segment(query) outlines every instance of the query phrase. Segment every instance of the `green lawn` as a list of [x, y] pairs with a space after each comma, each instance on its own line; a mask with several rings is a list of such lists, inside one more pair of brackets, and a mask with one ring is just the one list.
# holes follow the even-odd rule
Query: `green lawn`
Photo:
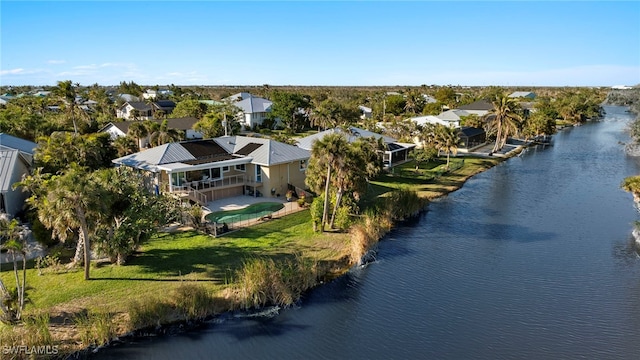
[[[129, 258], [124, 266], [93, 264], [89, 281], [83, 281], [83, 272], [79, 269], [62, 273], [45, 273], [39, 276], [37, 268], [28, 270], [27, 281], [31, 288], [28, 293], [32, 303], [28, 305], [27, 310], [41, 309], [46, 310], [56, 306], [72, 309], [84, 308], [118, 312], [124, 311], [129, 301], [148, 296], [161, 296], [184, 281], [198, 281], [215, 290], [220, 290], [233, 279], [235, 273], [248, 258], [266, 256], [280, 258], [297, 254], [323, 262], [338, 260], [345, 254], [348, 238], [346, 234], [313, 234], [309, 211], [303, 211], [282, 218], [276, 219], [217, 238], [191, 231], [160, 234], [141, 247], [140, 251]], [[0, 276], [6, 285], [11, 286], [15, 283], [10, 265], [4, 264]]]
[[368, 192], [366, 196], [367, 202], [372, 199], [394, 189], [405, 188], [417, 191], [420, 196], [432, 199], [444, 195], [461, 187], [468, 178], [493, 166], [502, 160], [497, 158], [492, 159], [482, 158], [465, 157], [463, 162], [463, 158], [452, 158], [450, 165], [451, 171], [446, 172], [446, 158], [440, 158], [431, 162], [422, 164], [416, 172], [415, 162], [411, 161], [393, 168], [393, 173], [385, 173], [372, 181]]

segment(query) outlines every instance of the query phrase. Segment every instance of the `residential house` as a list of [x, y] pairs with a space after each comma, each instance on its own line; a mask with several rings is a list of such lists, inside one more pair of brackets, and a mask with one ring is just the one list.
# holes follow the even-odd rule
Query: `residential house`
[[432, 115], [428, 115], [426, 116], [422, 116], [410, 118], [410, 120], [417, 124], [418, 125], [423, 126], [427, 124], [438, 124], [450, 127], [452, 126], [456, 126], [460, 122], [454, 121], [450, 121], [444, 120], [440, 118], [437, 116]]
[[372, 117], [372, 114], [373, 112], [371, 108], [361, 105], [358, 106], [358, 107], [361, 113], [361, 114], [360, 118], [364, 120], [364, 119], [368, 119]]
[[[166, 119], [168, 128], [182, 131], [185, 135], [185, 140], [202, 139], [204, 134], [193, 129], [194, 124], [199, 120], [193, 117], [186, 117], [184, 118], [170, 118]], [[121, 122], [111, 122], [98, 131], [101, 132], [108, 132], [111, 136], [112, 140], [127, 135], [131, 124], [138, 121], [125, 121]], [[143, 148], [148, 146], [149, 142], [149, 136], [148, 136], [140, 142]], [[159, 119], [149, 120], [149, 121], [160, 124], [165, 120]]]
[[117, 97], [118, 98], [126, 102], [139, 102], [140, 100], [138, 97], [130, 94], [118, 94]]
[[23, 176], [30, 173], [33, 163], [33, 154], [37, 144], [30, 141], [15, 137], [4, 133], [0, 133], [0, 212], [6, 213], [14, 217], [22, 210], [28, 194], [20, 189], [14, 189], [13, 185], [17, 182], [21, 181]]
[[176, 103], [170, 100], [157, 100], [151, 104], [153, 113], [155, 114], [155, 113], [160, 111], [166, 116], [172, 113], [176, 106]]
[[226, 136], [212, 139], [169, 143], [113, 160], [114, 164], [135, 168], [145, 172], [158, 192], [178, 194], [202, 204], [223, 198], [245, 194], [256, 196], [274, 197], [285, 194], [290, 187], [305, 188], [306, 169], [310, 155], [308, 150], [269, 139], [240, 136]]
[[151, 105], [147, 103], [138, 101], [126, 101], [123, 105], [116, 109], [116, 117], [125, 119], [130, 120], [134, 119], [134, 113], [137, 112], [136, 116], [135, 116], [137, 120], [150, 120], [153, 116], [153, 110]]
[[469, 114], [473, 114], [477, 115], [481, 117], [489, 113], [494, 107], [492, 103], [488, 101], [484, 100], [479, 100], [468, 104], [457, 107], [458, 110], [463, 110]]
[[461, 122], [464, 117], [472, 114], [464, 110], [458, 109], [451, 109], [453, 110], [448, 110], [441, 113], [436, 116], [444, 125], [451, 127], [457, 128], [461, 126]]
[[271, 111], [271, 107], [274, 103], [269, 100], [261, 97], [250, 96], [234, 103], [233, 104], [241, 110], [243, 115], [243, 121], [241, 121], [241, 125], [246, 129], [251, 129], [262, 124]]
[[520, 98], [531, 99], [531, 100], [535, 99], [536, 96], [535, 93], [526, 91], [517, 91], [512, 93], [507, 97], [514, 98]]
[[327, 135], [336, 133], [344, 136], [348, 143], [355, 142], [357, 138], [366, 138], [371, 137], [377, 140], [382, 139], [386, 148], [383, 154], [383, 162], [385, 167], [391, 167], [405, 162], [409, 160], [408, 152], [417, 145], [413, 144], [401, 143], [390, 137], [355, 127], [349, 127], [345, 129], [339, 127], [330, 129], [302, 138], [297, 141], [297, 145], [302, 149], [311, 150], [315, 141], [323, 138]]
[[427, 94], [424, 94], [422, 95], [424, 99], [426, 104], [435, 103], [437, 102], [437, 99]]
[[156, 99], [158, 95], [157, 91], [156, 90], [148, 89], [142, 94], [142, 97], [145, 99]]

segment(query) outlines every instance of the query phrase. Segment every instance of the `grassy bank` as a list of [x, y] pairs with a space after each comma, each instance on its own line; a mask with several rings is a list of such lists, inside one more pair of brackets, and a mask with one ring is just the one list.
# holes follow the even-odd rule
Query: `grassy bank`
[[[391, 228], [397, 212], [392, 203], [407, 203], [414, 192], [424, 199], [432, 199], [458, 189], [470, 177], [495, 165], [499, 159], [454, 159], [447, 172], [443, 160], [421, 165], [417, 170], [412, 162], [394, 169], [394, 173], [384, 175], [372, 182], [366, 198], [371, 206], [387, 202], [378, 212], [369, 214], [348, 233], [314, 233], [308, 210], [270, 221], [215, 238], [191, 231], [161, 234], [145, 244], [122, 266], [96, 262], [92, 269], [92, 280], [84, 281], [82, 271], [62, 268], [55, 270], [31, 268], [27, 273], [30, 301], [25, 316], [35, 319], [29, 325], [0, 328], [0, 342], [21, 345], [37, 345], [46, 339], [68, 351], [102, 343], [113, 336], [133, 330], [179, 321], [201, 318], [231, 309], [258, 307], [265, 303], [290, 303], [297, 300], [303, 292], [320, 280], [344, 272]], [[12, 284], [13, 275], [9, 264], [5, 264], [0, 275], [6, 284]], [[32, 332], [34, 327], [40, 329], [41, 338], [20, 336]], [[49, 325], [49, 336], [41, 324], [47, 320]], [[405, 191], [392, 193], [397, 188]]]

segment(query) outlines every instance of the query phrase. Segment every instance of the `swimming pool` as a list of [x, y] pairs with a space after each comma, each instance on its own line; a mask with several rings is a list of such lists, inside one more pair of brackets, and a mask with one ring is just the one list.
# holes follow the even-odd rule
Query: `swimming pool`
[[241, 209], [224, 211], [219, 211], [208, 214], [206, 218], [209, 222], [221, 224], [222, 223], [232, 223], [257, 218], [271, 214], [284, 208], [284, 204], [279, 202], [260, 202]]

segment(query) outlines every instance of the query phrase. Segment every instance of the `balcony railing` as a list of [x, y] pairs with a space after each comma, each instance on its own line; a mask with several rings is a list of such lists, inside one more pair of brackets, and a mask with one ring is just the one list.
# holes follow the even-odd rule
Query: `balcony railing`
[[224, 179], [210, 179], [186, 182], [179, 186], [175, 184], [172, 188], [174, 192], [187, 192], [193, 189], [201, 191], [203, 190], [247, 185], [254, 186], [258, 186], [262, 183], [254, 181], [256, 179], [249, 179], [244, 175], [236, 175], [223, 178]]

